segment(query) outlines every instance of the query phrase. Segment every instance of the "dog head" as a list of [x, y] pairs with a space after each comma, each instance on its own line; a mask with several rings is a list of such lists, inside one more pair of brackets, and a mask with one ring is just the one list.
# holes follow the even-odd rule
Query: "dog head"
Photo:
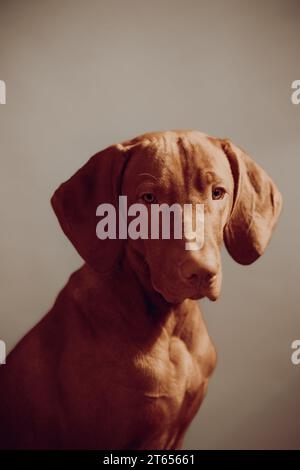
[[[146, 264], [152, 285], [168, 302], [177, 303], [187, 298], [197, 299], [206, 296], [213, 301], [219, 296], [221, 285], [221, 268], [220, 249], [223, 239], [230, 254], [239, 264], [250, 264], [262, 255], [268, 244], [281, 208], [281, 196], [271, 179], [248, 155], [229, 141], [210, 137], [197, 131], [170, 131], [145, 134], [132, 140], [110, 147], [95, 155], [73, 176], [59, 187], [51, 201], [63, 230], [83, 258], [101, 275], [113, 274], [126, 250]], [[177, 203], [182, 207], [187, 203], [194, 211], [199, 203], [204, 210], [203, 242], [200, 249], [195, 251], [186, 250], [185, 231], [180, 239], [174, 239], [172, 230], [170, 239], [156, 238], [120, 240], [116, 227], [116, 238], [99, 240], [96, 235], [97, 217], [96, 210], [99, 205], [105, 203], [118, 208], [118, 199], [121, 194], [127, 196], [128, 206], [136, 203], [143, 204], [147, 210], [149, 228], [151, 224], [151, 206], [155, 204], [172, 206]]]

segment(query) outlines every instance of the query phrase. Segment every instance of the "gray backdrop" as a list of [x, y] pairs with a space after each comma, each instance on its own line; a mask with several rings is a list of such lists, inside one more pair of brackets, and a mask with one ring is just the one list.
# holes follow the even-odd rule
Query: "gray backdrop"
[[7, 83], [7, 105], [0, 105], [0, 126], [1, 280], [0, 338], [6, 341], [9, 349], [47, 312], [72, 271], [81, 265], [81, 260], [63, 234], [49, 205], [52, 192], [94, 153], [108, 145], [147, 131], [180, 128], [193, 128], [222, 137], [229, 137], [244, 148], [271, 174], [284, 196], [284, 210], [270, 247], [265, 256], [250, 267], [239, 266], [224, 252], [224, 277], [222, 297], [217, 303], [202, 302], [209, 331], [217, 347], [219, 359], [205, 402], [189, 430], [185, 447], [198, 449], [263, 448], [300, 448], [300, 368], [291, 364], [291, 342], [300, 337], [298, 270], [299, 212], [298, 208], [300, 124], [300, 107], [291, 103], [291, 81], [300, 78], [300, 4], [298, 0], [141, 1], [51, 0], [0, 0], [0, 78]]

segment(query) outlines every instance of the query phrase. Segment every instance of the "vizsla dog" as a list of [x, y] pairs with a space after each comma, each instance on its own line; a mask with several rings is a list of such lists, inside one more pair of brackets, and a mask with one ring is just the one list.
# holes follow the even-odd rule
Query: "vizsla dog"
[[[49, 313], [23, 338], [0, 368], [0, 447], [19, 449], [181, 449], [186, 430], [197, 412], [206, 392], [208, 380], [216, 364], [216, 353], [205, 326], [197, 300], [206, 297], [216, 301], [221, 289], [221, 271], [220, 248], [223, 240], [233, 260], [245, 265], [252, 263], [263, 253], [269, 241], [281, 208], [281, 196], [271, 179], [246, 153], [229, 141], [210, 137], [197, 131], [172, 131], [150, 133], [108, 148], [96, 154], [74, 175], [57, 189], [52, 199], [52, 205], [63, 230], [86, 263], [71, 276]], [[119, 195], [127, 195], [129, 205], [138, 202], [146, 205], [148, 211], [151, 204], [204, 204], [204, 245], [197, 251], [185, 250], [185, 239], [99, 239], [96, 235], [96, 208], [103, 203], [117, 204]]]

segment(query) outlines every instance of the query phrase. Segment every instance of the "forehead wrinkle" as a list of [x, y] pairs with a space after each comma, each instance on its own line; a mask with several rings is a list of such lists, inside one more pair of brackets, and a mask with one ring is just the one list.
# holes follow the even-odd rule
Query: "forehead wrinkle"
[[140, 172], [140, 176], [149, 173], [156, 176], [157, 184], [178, 198], [180, 195], [189, 194], [192, 184], [192, 178], [194, 173], [193, 156], [194, 149], [188, 139], [173, 133], [168, 132], [159, 135], [155, 134], [147, 137], [148, 144], [149, 166]]
[[178, 151], [177, 147], [176, 142], [170, 133], [166, 133], [157, 137], [156, 138], [156, 151], [157, 159], [160, 164], [161, 175], [161, 183], [167, 187], [171, 187], [174, 183], [174, 176], [177, 176], [177, 171], [174, 172], [174, 168], [177, 164], [178, 160]]
[[188, 193], [192, 185], [193, 173], [193, 167], [192, 163], [194, 152], [194, 148], [191, 142], [186, 139], [180, 136], [177, 140], [177, 146], [179, 150], [180, 160], [183, 178], [184, 185], [186, 193]]
[[169, 168], [173, 165], [170, 165], [168, 161], [170, 156], [172, 153], [172, 147], [170, 141], [166, 135], [162, 134], [155, 134], [147, 137], [148, 146], [147, 144], [148, 153], [148, 157], [145, 162], [145, 168], [139, 174], [141, 180], [144, 177], [153, 179], [159, 187], [164, 187], [166, 188], [170, 186], [170, 181]]

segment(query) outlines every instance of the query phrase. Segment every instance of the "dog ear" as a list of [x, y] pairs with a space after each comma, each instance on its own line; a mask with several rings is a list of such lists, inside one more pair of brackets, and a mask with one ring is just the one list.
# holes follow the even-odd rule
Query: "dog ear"
[[230, 164], [234, 180], [235, 188], [233, 206], [230, 218], [224, 229], [224, 239], [226, 247], [232, 258], [240, 264], [247, 265], [252, 263], [263, 254], [269, 242], [282, 207], [282, 198], [280, 193], [274, 183], [262, 168], [258, 165], [242, 150], [233, 144], [228, 140], [222, 140], [221, 144]]
[[68, 180], [57, 189], [51, 199], [52, 206], [63, 230], [83, 259], [92, 267], [101, 274], [108, 274], [113, 268], [117, 261], [122, 249], [122, 241], [117, 238], [101, 240], [96, 236], [96, 226], [99, 219], [96, 215], [96, 208], [103, 203], [113, 204], [118, 215], [118, 197], [120, 193], [122, 176], [129, 156], [129, 147], [121, 144], [108, 147], [95, 155]]

